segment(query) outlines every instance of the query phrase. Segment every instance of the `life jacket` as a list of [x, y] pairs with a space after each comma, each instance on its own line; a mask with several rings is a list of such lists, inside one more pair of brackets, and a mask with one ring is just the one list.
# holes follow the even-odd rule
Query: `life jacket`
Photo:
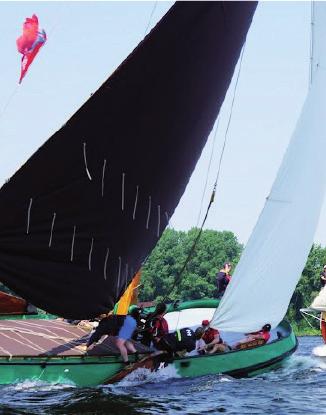
[[270, 338], [270, 333], [267, 331], [259, 330], [261, 331], [253, 332], [255, 333], [251, 333], [249, 334], [256, 335], [260, 335], [261, 339], [263, 339], [266, 343]]
[[173, 333], [168, 336], [174, 336], [174, 347], [174, 351], [180, 351], [185, 350], [188, 352], [190, 352], [195, 349], [196, 345], [196, 340], [195, 335], [192, 329], [188, 328], [182, 328], [184, 329], [179, 329], [177, 330]]
[[158, 317], [154, 317], [150, 324], [149, 332], [152, 336], [153, 337], [160, 338], [169, 333], [168, 323], [167, 322], [164, 318], [165, 317], [160, 317], [156, 316]]
[[266, 343], [270, 338], [270, 333], [267, 331], [262, 331], [260, 332], [262, 336], [262, 337], [265, 341]]
[[[219, 335], [219, 331], [217, 329], [209, 328], [205, 331], [205, 332], [202, 338], [206, 344], [208, 344], [212, 342], [216, 336], [217, 335]], [[223, 343], [221, 337], [218, 343], [218, 344]]]

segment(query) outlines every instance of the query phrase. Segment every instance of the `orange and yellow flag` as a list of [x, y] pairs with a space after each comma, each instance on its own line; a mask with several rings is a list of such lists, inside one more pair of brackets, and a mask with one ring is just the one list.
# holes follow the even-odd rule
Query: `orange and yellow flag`
[[139, 270], [134, 277], [126, 290], [120, 299], [116, 310], [116, 314], [121, 315], [126, 315], [130, 306], [130, 305], [137, 304], [138, 300], [138, 289], [140, 281], [141, 275], [141, 271]]

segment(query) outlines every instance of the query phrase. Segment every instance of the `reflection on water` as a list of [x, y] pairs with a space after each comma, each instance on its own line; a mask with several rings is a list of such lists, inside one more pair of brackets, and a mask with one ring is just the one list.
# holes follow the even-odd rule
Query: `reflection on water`
[[283, 368], [251, 379], [236, 379], [226, 376], [209, 376], [193, 379], [177, 379], [174, 372], [167, 368], [158, 374], [149, 373], [144, 369], [123, 380], [120, 384], [93, 388], [76, 388], [69, 385], [50, 385], [39, 382], [25, 382], [20, 384], [0, 387], [0, 414], [60, 414], [64, 415], [75, 414], [91, 415], [104, 414], [130, 415], [135, 414], [215, 414], [219, 413], [238, 414], [322, 414], [326, 395], [326, 364], [320, 362], [310, 356], [312, 348], [320, 343], [320, 338], [300, 338], [298, 352], [287, 361]]

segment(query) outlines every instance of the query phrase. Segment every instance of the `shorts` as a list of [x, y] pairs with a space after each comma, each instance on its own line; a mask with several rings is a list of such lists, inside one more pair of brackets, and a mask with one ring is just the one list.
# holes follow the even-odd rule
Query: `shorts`
[[120, 329], [117, 337], [123, 339], [123, 340], [127, 340], [131, 339], [134, 332], [136, 328], [136, 324], [135, 320], [131, 317], [127, 316], [121, 328]]

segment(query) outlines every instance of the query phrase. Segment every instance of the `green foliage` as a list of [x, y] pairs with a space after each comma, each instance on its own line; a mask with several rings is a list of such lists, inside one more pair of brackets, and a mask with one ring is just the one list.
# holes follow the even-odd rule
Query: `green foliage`
[[[238, 261], [243, 248], [233, 233], [228, 231], [219, 232], [212, 230], [204, 230], [199, 240], [195, 250], [175, 289], [168, 297], [172, 300], [177, 299], [186, 300], [197, 299], [214, 296], [216, 274], [226, 261], [230, 261], [234, 268]], [[150, 300], [159, 301], [169, 294], [175, 280], [179, 275], [199, 230], [194, 228], [187, 232], [178, 231], [171, 229], [166, 230], [143, 268], [142, 280], [141, 301]], [[316, 334], [320, 331], [318, 321], [310, 319], [311, 328], [301, 314], [299, 309], [308, 307], [320, 290], [320, 273], [326, 261], [326, 249], [318, 245], [313, 245], [300, 280], [292, 297], [287, 314], [287, 318], [293, 326], [296, 333], [301, 334]]]
[[[298, 324], [299, 331], [309, 327], [303, 319], [303, 317], [300, 312], [300, 308], [306, 308], [310, 305], [312, 301], [317, 295], [321, 288], [320, 281], [320, 274], [323, 269], [323, 265], [326, 264], [326, 248], [314, 244], [311, 249], [304, 269], [301, 277], [293, 295], [290, 303], [287, 315], [289, 320]], [[318, 330], [318, 322], [309, 320], [312, 325]]]
[[[186, 300], [214, 297], [216, 275], [225, 262], [231, 262], [234, 268], [239, 260], [243, 247], [232, 232], [228, 231], [219, 232], [212, 230], [204, 230], [197, 244], [196, 248], [180, 278], [180, 272], [192, 247], [199, 230], [198, 228], [194, 228], [187, 232], [177, 231], [171, 228], [165, 231], [156, 247], [151, 254], [143, 268], [142, 277], [142, 287], [139, 300], [145, 301], [149, 300], [160, 301], [168, 294], [171, 300], [179, 299]], [[288, 309], [287, 316], [297, 334], [319, 334], [319, 324], [317, 320], [309, 319], [310, 326], [300, 313], [300, 308], [305, 308], [309, 306], [320, 290], [320, 274], [326, 261], [326, 248], [317, 245], [313, 245], [301, 277], [293, 295]], [[12, 293], [7, 287], [0, 283], [0, 290], [5, 292]], [[171, 289], [176, 278], [180, 281], [171, 294]]]
[[[242, 249], [242, 245], [238, 243], [237, 239], [233, 233], [227, 231], [219, 232], [211, 230], [204, 230], [196, 246], [196, 248], [181, 276], [179, 284], [169, 297], [172, 299], [198, 299], [206, 297], [213, 297], [216, 285], [215, 284], [216, 274], [226, 261], [230, 261], [234, 265], [238, 262]], [[178, 278], [199, 231], [196, 227], [187, 232], [178, 231], [171, 229], [166, 230], [144, 266], [142, 277], [143, 287], [141, 291], [141, 300], [161, 300], [165, 295], [169, 294], [176, 278]]]

